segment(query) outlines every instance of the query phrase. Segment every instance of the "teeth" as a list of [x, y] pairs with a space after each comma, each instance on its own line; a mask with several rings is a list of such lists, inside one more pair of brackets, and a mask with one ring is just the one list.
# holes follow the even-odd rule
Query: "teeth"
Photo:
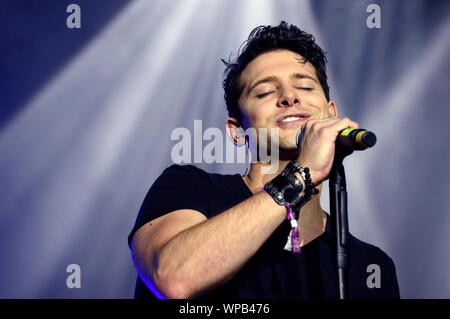
[[282, 122], [287, 122], [294, 121], [299, 119], [301, 118], [296, 116], [294, 117], [288, 117], [282, 120]]

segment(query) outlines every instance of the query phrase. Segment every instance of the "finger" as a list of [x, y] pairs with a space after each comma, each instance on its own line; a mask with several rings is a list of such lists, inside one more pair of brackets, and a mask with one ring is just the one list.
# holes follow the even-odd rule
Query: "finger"
[[341, 118], [335, 117], [329, 117], [331, 118], [319, 119], [313, 119], [305, 121], [301, 127], [302, 130], [304, 131], [310, 128], [313, 129], [321, 129], [325, 127], [329, 126], [341, 120]]
[[338, 126], [342, 127], [347, 125], [348, 126], [343, 128], [359, 128], [359, 124], [356, 122], [346, 117], [342, 118], [336, 117], [330, 117], [332, 118], [322, 119], [317, 121], [316, 124], [318, 128], [326, 127], [331, 126]]
[[348, 126], [344, 128], [359, 128], [359, 124], [356, 122], [346, 117], [345, 117], [341, 119], [341, 121], [343, 125], [347, 125]]
[[336, 135], [341, 131], [348, 128], [359, 128], [359, 124], [356, 122], [346, 117], [344, 117], [339, 120], [332, 123], [326, 128], [329, 129]]
[[349, 128], [359, 128], [359, 124], [357, 122], [353, 121], [346, 117], [340, 118], [334, 117], [336, 118], [332, 118], [316, 120], [307, 121], [301, 129], [302, 133], [311, 132], [315, 132], [329, 136], [337, 137], [338, 133], [343, 130]]

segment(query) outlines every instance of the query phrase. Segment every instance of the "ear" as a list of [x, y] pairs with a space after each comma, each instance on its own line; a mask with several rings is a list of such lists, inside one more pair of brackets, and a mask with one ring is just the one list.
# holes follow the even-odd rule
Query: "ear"
[[337, 117], [338, 115], [338, 113], [336, 105], [333, 100], [332, 102], [331, 99], [328, 103], [328, 108], [329, 114], [333, 116], [333, 117]]
[[227, 134], [236, 146], [240, 146], [245, 145], [245, 132], [242, 127], [241, 123], [234, 118], [231, 118], [231, 117], [226, 120], [225, 125]]

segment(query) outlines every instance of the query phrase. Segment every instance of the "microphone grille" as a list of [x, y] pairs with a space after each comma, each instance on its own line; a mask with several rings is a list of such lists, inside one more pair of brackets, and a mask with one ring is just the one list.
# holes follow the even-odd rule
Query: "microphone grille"
[[364, 144], [368, 147], [371, 147], [375, 145], [377, 140], [376, 135], [374, 133], [370, 132], [367, 132], [362, 136], [362, 140]]

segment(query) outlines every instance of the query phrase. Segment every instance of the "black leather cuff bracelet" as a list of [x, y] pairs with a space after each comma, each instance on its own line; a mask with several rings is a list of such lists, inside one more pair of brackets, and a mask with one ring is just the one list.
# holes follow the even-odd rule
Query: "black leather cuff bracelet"
[[277, 176], [269, 182], [265, 184], [264, 189], [280, 206], [284, 206], [287, 202], [292, 205], [299, 201], [299, 195], [303, 189], [303, 185], [299, 179], [295, 175], [296, 170], [291, 161], [285, 168], [280, 175]]
[[[290, 161], [282, 172], [282, 173], [269, 182], [265, 184], [264, 189], [275, 201], [278, 205], [283, 206], [287, 203], [289, 203], [294, 211], [294, 212], [298, 213], [300, 209], [306, 202], [310, 200], [312, 194], [317, 194], [318, 190], [314, 188], [314, 186], [311, 181], [308, 168], [304, 168], [294, 161]], [[303, 190], [303, 185], [294, 172], [299, 172], [305, 183], [305, 192], [303, 196], [299, 195]]]

